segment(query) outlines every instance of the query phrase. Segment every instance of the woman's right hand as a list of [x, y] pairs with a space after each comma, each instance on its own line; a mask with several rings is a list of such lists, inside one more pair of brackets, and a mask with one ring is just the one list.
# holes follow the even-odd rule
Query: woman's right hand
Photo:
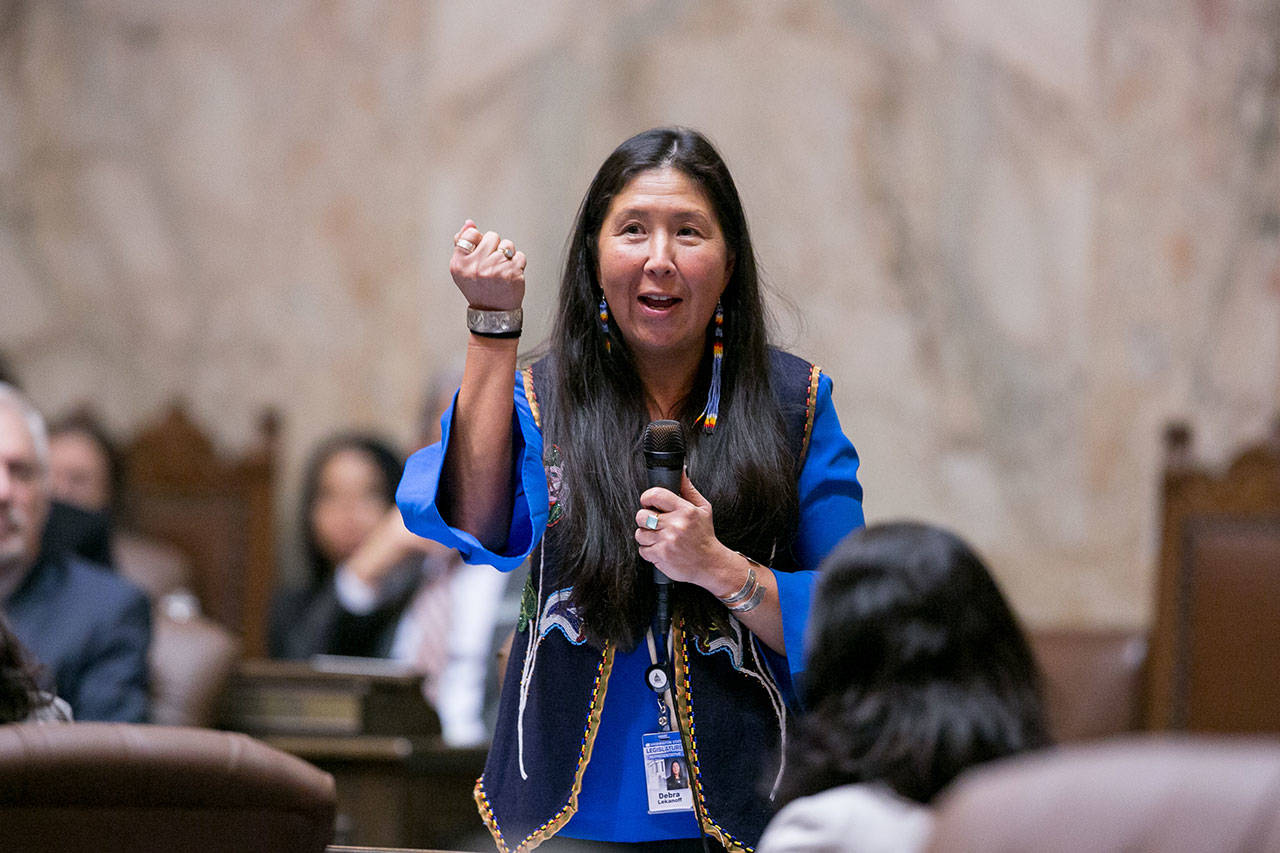
[[[449, 443], [443, 465], [437, 503], [441, 515], [449, 525], [473, 534], [488, 550], [499, 552], [507, 540], [514, 498], [512, 494], [514, 386], [519, 338], [469, 335], [463, 379], [456, 401]], [[455, 236], [450, 274], [472, 308], [493, 311], [512, 311], [521, 308], [525, 289], [525, 255], [495, 232], [482, 233], [470, 219]]]
[[468, 219], [454, 238], [454, 249], [450, 263], [450, 272], [456, 285], [466, 298], [471, 307], [488, 310], [513, 310], [521, 307], [525, 288], [524, 272], [527, 259], [523, 252], [515, 250], [514, 244], [493, 231], [482, 233], [473, 221]]

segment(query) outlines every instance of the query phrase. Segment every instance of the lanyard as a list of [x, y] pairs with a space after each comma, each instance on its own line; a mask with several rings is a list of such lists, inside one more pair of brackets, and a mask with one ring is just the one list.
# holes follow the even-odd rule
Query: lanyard
[[[674, 709], [671, 691], [671, 679], [667, 665], [658, 663], [657, 648], [652, 627], [646, 632], [646, 639], [652, 665], [645, 671], [646, 685], [656, 694], [659, 714], [658, 721], [662, 731], [671, 731], [670, 714]], [[669, 662], [672, 658], [673, 651], [672, 638], [669, 633], [666, 638], [665, 660]]]

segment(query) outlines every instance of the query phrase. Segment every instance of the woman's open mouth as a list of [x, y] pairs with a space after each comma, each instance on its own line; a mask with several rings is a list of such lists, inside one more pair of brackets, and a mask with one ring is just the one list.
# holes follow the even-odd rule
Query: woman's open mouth
[[679, 297], [653, 294], [647, 294], [638, 296], [639, 303], [647, 309], [657, 312], [664, 312], [669, 310], [681, 301]]

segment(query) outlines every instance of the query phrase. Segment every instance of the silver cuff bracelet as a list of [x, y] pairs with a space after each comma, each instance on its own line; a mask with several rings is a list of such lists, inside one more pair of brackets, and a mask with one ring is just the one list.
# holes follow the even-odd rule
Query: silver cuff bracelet
[[766, 588], [761, 584], [757, 583], [750, 597], [743, 603], [726, 607], [728, 610], [735, 613], [743, 613], [755, 609], [762, 601], [766, 592]]
[[486, 310], [469, 307], [467, 309], [467, 327], [473, 333], [481, 336], [494, 337], [519, 337], [522, 328], [523, 313], [521, 308], [510, 310]]
[[742, 587], [737, 591], [727, 596], [718, 598], [722, 603], [728, 606], [735, 605], [751, 596], [758, 584], [754, 567], [749, 567], [749, 573]]

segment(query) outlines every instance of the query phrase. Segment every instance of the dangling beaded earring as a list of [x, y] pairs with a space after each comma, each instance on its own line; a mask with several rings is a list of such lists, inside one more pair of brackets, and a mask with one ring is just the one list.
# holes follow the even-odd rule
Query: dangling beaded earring
[[608, 305], [606, 300], [603, 295], [599, 304], [599, 310], [598, 315], [600, 328], [604, 338], [606, 350], [607, 353], [611, 352], [611, 339], [609, 325], [609, 314]]
[[705, 433], [712, 433], [717, 422], [721, 393], [721, 383], [722, 365], [724, 353], [723, 332], [724, 314], [722, 305], [718, 300], [714, 317], [715, 330], [714, 330], [712, 371], [707, 400], [705, 407], [698, 420], [702, 421]]

